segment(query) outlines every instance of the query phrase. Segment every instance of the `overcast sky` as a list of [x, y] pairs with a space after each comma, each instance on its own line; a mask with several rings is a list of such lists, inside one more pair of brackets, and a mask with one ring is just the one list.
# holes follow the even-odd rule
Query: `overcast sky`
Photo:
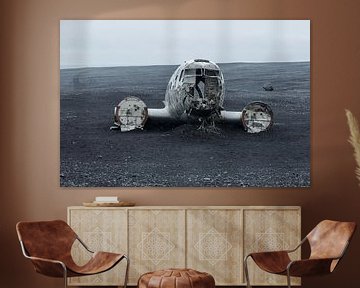
[[87, 67], [125, 66], [176, 64], [182, 63], [186, 60], [198, 58], [208, 59], [218, 63], [247, 62], [310, 61], [310, 20], [172, 20], [61, 20], [60, 25], [60, 68]]

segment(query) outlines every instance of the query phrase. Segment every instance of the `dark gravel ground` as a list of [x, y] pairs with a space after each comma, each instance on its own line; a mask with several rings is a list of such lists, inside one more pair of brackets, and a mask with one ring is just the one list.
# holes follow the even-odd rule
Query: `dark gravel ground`
[[[60, 182], [62, 187], [139, 187], [143, 186], [188, 187], [306, 187], [310, 185], [310, 64], [306, 63], [272, 63], [250, 64], [240, 63], [220, 65], [224, 75], [226, 88], [225, 109], [240, 111], [249, 102], [259, 100], [268, 103], [273, 109], [275, 120], [273, 128], [268, 132], [257, 134], [247, 134], [237, 126], [218, 126], [220, 133], [203, 133], [191, 125], [169, 126], [161, 126], [149, 125], [146, 130], [124, 133], [109, 130], [113, 120], [113, 108], [126, 96], [138, 96], [151, 108], [161, 108], [168, 81], [176, 66], [117, 67], [111, 68], [86, 68], [61, 70], [61, 115]], [[275, 91], [268, 92], [263, 90], [262, 86], [270, 81]]]

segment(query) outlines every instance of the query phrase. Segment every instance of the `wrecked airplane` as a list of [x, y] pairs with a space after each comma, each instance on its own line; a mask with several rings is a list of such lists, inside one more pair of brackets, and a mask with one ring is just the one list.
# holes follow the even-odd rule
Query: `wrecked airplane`
[[225, 95], [224, 78], [221, 70], [218, 65], [208, 60], [200, 59], [186, 61], [178, 67], [170, 78], [165, 95], [164, 108], [160, 109], [154, 109], [148, 108], [142, 100], [136, 97], [131, 96], [124, 99], [115, 107], [114, 116], [114, 125], [110, 129], [119, 129], [123, 132], [144, 128], [148, 119], [153, 119], [156, 121], [166, 121], [170, 120], [182, 122], [192, 122], [199, 123], [201, 128], [210, 125], [214, 125], [218, 122], [229, 123], [239, 123], [247, 133], [257, 133], [268, 130], [273, 125], [273, 113], [269, 105], [258, 101], [250, 103], [244, 107], [242, 111], [228, 111], [224, 110], [223, 105]]

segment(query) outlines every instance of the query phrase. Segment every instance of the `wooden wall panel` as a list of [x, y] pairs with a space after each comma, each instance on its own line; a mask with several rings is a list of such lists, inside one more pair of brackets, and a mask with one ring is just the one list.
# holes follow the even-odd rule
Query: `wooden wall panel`
[[[264, 209], [254, 210], [250, 209], [244, 211], [244, 253], [246, 255], [252, 252], [268, 251], [283, 250], [295, 248], [299, 244], [301, 235], [300, 210], [296, 209], [268, 209]], [[259, 269], [250, 258], [249, 261], [249, 274], [251, 285], [286, 285], [286, 277], [267, 273]], [[300, 249], [296, 252], [292, 254], [293, 258], [300, 259], [301, 251]], [[297, 278], [292, 278], [292, 284], [300, 284], [300, 280]]]
[[185, 267], [185, 210], [169, 210], [146, 209], [142, 210], [129, 210], [129, 256], [131, 260], [131, 266], [129, 280], [130, 284], [136, 284], [140, 275], [146, 272], [151, 271], [168, 268], [181, 268]]
[[195, 267], [201, 271], [205, 271], [215, 276], [216, 285], [238, 285], [243, 282], [242, 275], [242, 261], [243, 257], [242, 250], [242, 209], [236, 210], [206, 209], [208, 210], [187, 210], [187, 267]]
[[[126, 210], [122, 209], [69, 209], [68, 216], [68, 222], [74, 230], [88, 247], [93, 251], [103, 251], [119, 253], [127, 251], [127, 215]], [[68, 283], [72, 285], [122, 285], [124, 278], [126, 263], [124, 260], [111, 270], [107, 272], [91, 276], [69, 278]], [[84, 249], [81, 244], [77, 240], [72, 249], [72, 254], [76, 263], [83, 264], [87, 262], [91, 254]]]

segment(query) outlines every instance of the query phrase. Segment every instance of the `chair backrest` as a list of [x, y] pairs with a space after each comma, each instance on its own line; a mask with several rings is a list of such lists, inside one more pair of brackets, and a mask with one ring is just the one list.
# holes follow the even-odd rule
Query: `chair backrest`
[[43, 258], [60, 260], [68, 257], [72, 246], [77, 237], [74, 231], [67, 224], [67, 223], [61, 220], [56, 220], [52, 221], [28, 222], [21, 222], [17, 223], [16, 228], [19, 240], [23, 243], [27, 253], [31, 256]]
[[[346, 249], [348, 244], [349, 243], [356, 228], [356, 222], [342, 222], [327, 220], [322, 221], [306, 236], [310, 244], [311, 252], [310, 258], [336, 258], [342, 256]], [[337, 261], [335, 265], [332, 269], [333, 270], [337, 263]]]

